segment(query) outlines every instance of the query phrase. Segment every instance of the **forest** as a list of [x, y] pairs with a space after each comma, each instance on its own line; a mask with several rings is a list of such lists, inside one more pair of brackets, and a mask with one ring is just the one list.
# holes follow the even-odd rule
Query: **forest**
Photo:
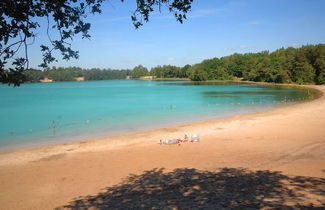
[[127, 69], [120, 70], [114, 69], [101, 69], [97, 68], [89, 69], [83, 69], [79, 67], [58, 67], [47, 68], [43, 70], [30, 69], [25, 71], [25, 82], [37, 82], [43, 78], [47, 78], [51, 79], [55, 81], [75, 81], [75, 77], [84, 77], [84, 79], [88, 81], [97, 80], [108, 80], [125, 79], [128, 75], [135, 79], [141, 78], [139, 77], [149, 75], [148, 69], [140, 65], [131, 70]]
[[45, 77], [58, 81], [73, 81], [75, 77], [83, 77], [87, 80], [101, 80], [124, 79], [129, 76], [133, 79], [138, 79], [144, 76], [152, 76], [157, 79], [166, 78], [188, 78], [193, 81], [220, 80], [237, 80], [239, 79], [247, 81], [283, 83], [312, 84], [325, 84], [325, 44], [319, 44], [317, 45], [306, 45], [299, 48], [282, 48], [270, 53], [269, 51], [264, 51], [256, 53], [249, 53], [241, 54], [237, 53], [219, 58], [214, 58], [205, 60], [200, 63], [192, 65], [187, 65], [180, 67], [168, 65], [152, 67], [150, 71], [145, 67], [140, 64], [132, 69], [119, 70], [107, 69], [82, 69], [78, 67], [72, 67], [58, 68], [54, 67], [41, 70], [30, 69], [25, 72], [25, 82], [36, 82]]

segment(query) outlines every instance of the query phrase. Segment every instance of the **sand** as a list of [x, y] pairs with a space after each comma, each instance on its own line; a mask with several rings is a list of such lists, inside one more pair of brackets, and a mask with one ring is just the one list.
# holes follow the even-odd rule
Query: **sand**
[[[208, 208], [274, 208], [325, 206], [325, 95], [312, 101], [285, 106], [265, 111], [163, 128], [83, 141], [54, 145], [41, 146], [2, 152], [0, 154], [0, 209], [34, 209], [73, 208], [112, 208], [116, 209], [135, 208], [190, 208], [201, 206]], [[200, 134], [201, 141], [196, 143], [185, 143], [180, 146], [174, 145], [159, 145], [159, 139], [170, 138], [181, 138], [192, 133]], [[325, 86], [307, 86], [319, 90], [325, 94]]]

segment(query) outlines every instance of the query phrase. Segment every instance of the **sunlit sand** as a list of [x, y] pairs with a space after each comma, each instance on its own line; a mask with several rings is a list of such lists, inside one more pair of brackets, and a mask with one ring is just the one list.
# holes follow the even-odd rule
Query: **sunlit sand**
[[[325, 199], [323, 192], [325, 188], [325, 97], [323, 96], [315, 100], [282, 107], [266, 111], [163, 128], [71, 143], [36, 147], [4, 152], [0, 153], [0, 209], [49, 209], [59, 207], [76, 208], [101, 207], [122, 208], [123, 204], [133, 208], [186, 206], [190, 207], [200, 205], [210, 207], [214, 201], [220, 208], [224, 205], [236, 208], [252, 207], [257, 208], [267, 207], [280, 208], [297, 205], [304, 206], [322, 206]], [[196, 132], [201, 137], [199, 142], [187, 142], [180, 145], [159, 145], [159, 139], [181, 138]], [[325, 93], [325, 86], [309, 86]], [[245, 207], [243, 200], [248, 203]]]

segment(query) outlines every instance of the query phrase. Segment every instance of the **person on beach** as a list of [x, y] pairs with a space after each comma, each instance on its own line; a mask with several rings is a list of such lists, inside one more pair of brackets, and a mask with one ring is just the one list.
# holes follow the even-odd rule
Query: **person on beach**
[[193, 133], [191, 139], [192, 142], [199, 142], [199, 136], [195, 133]]
[[52, 122], [52, 128], [53, 136], [57, 135], [56, 134], [56, 122], [54, 119]]

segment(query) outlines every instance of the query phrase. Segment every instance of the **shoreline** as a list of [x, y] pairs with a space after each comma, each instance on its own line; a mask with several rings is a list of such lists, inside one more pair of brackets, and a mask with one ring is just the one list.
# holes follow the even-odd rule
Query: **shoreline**
[[[324, 130], [325, 118], [325, 86], [302, 86], [317, 89], [322, 92], [322, 96], [310, 101], [292, 104], [258, 112], [238, 115], [224, 118], [201, 121], [185, 124], [94, 139], [53, 145], [39, 146], [10, 151], [0, 152], [0, 188], [4, 190], [0, 194], [0, 204], [3, 209], [51, 209], [66, 205], [81, 196], [95, 195], [107, 188], [118, 184], [131, 174], [141, 174], [145, 171], [162, 168], [169, 171], [181, 168], [193, 168], [198, 170], [213, 171], [223, 168], [246, 168], [250, 170], [263, 170], [278, 171], [289, 176], [300, 176], [325, 178], [325, 134]], [[201, 141], [197, 143], [185, 143], [180, 146], [172, 145], [159, 145], [159, 139], [170, 138], [182, 138], [185, 134], [189, 134], [196, 133], [200, 135]], [[310, 198], [308, 202], [320, 206], [319, 202]]]
[[91, 141], [96, 139], [100, 139], [112, 137], [121, 135], [154, 130], [167, 128], [177, 126], [185, 126], [185, 125], [197, 122], [202, 122], [212, 120], [220, 120], [231, 117], [236, 116], [249, 114], [266, 111], [296, 104], [301, 103], [307, 102], [315, 99], [306, 99], [304, 100], [300, 100], [292, 103], [280, 104], [275, 105], [268, 107], [253, 107], [248, 110], [244, 109], [240, 110], [236, 113], [228, 112], [221, 114], [218, 116], [211, 117], [205, 116], [198, 117], [198, 119], [192, 120], [188, 119], [188, 117], [184, 119], [179, 119], [172, 123], [164, 121], [159, 123], [156, 125], [152, 125], [148, 123], [139, 127], [133, 128], [132, 131], [128, 130], [123, 130], [125, 131], [120, 130], [114, 131], [110, 133], [105, 132], [98, 134], [97, 132], [96, 137], [90, 137], [93, 135], [88, 135], [85, 137], [81, 134], [60, 139], [47, 139], [46, 141], [42, 141], [42, 138], [38, 138], [37, 140], [28, 141], [24, 143], [18, 142], [15, 144], [10, 145], [6, 145], [0, 149], [0, 154], [13, 151], [22, 149], [26, 149], [36, 147], [41, 147], [55, 145], [66, 144], [83, 141]]
[[[251, 109], [250, 111], [245, 110], [238, 113], [231, 114], [227, 113], [216, 117], [210, 118], [206, 117], [206, 116], [201, 119], [195, 120], [194, 121], [186, 119], [187, 120], [181, 120], [173, 124], [167, 124], [164, 121], [161, 125], [155, 126], [147, 125], [142, 128], [137, 128], [133, 131], [124, 131], [112, 132], [112, 134], [101, 134], [95, 137], [88, 136], [86, 137], [81, 137], [81, 135], [76, 135], [79, 137], [71, 137], [60, 139], [56, 141], [49, 139], [45, 142], [42, 142], [41, 138], [37, 140], [29, 142], [21, 143], [20, 142], [16, 145], [6, 145], [4, 149], [0, 149], [0, 154], [14, 152], [17, 150], [21, 150], [37, 148], [42, 147], [71, 144], [80, 142], [97, 140], [102, 139], [106, 139], [111, 137], [115, 137], [121, 135], [143, 132], [154, 130], [180, 126], [185, 126], [194, 123], [199, 122], [197, 123], [213, 120], [222, 120], [231, 117], [244, 115], [257, 113], [280, 108], [293, 105], [315, 100], [322, 97], [323, 93], [317, 89], [317, 85], [308, 85], [286, 84], [270, 83], [262, 82], [240, 81], [233, 81], [204, 81], [207, 83], [213, 82], [222, 83], [228, 83], [249, 84], [276, 87], [292, 87], [296, 89], [309, 89], [314, 93], [309, 94], [307, 99], [296, 101], [294, 103], [284, 104], [279, 104], [272, 107], [264, 108]], [[310, 99], [310, 95], [313, 97]], [[1, 166], [1, 159], [0, 164]]]
[[[118, 142], [113, 139], [117, 138], [120, 139], [126, 137], [148, 132], [158, 132], [162, 130], [176, 130], [174, 129], [190, 126], [198, 126], [203, 123], [217, 123], [228, 122], [233, 120], [257, 115], [261, 115], [287, 107], [292, 107], [297, 105], [314, 101], [319, 99], [325, 96], [325, 91], [323, 92], [314, 85], [306, 85], [284, 84], [257, 82], [246, 82], [238, 81], [238, 83], [246, 83], [258, 85], [275, 86], [290, 86], [296, 88], [308, 89], [314, 91], [312, 99], [309, 99], [298, 101], [292, 104], [282, 104], [274, 107], [256, 111], [209, 119], [195, 121], [160, 127], [141, 130], [137, 131], [120, 133], [101, 137], [89, 138], [55, 142], [57, 143], [33, 144], [30, 146], [5, 150], [0, 150], [0, 157], [4, 155], [9, 155], [13, 153], [21, 153], [19, 158], [14, 157], [15, 161], [4, 161], [4, 159], [0, 158], [0, 166], [10, 163], [20, 164], [20, 161], [26, 162], [35, 161], [32, 157], [40, 157], [45, 158], [52, 155], [58, 155], [55, 151], [64, 149], [64, 147], [68, 147], [67, 151], [71, 153], [87, 151], [90, 149], [96, 151], [96, 150], [100, 151], [104, 145], [106, 149], [114, 149], [134, 144], [145, 144], [150, 142], [144, 141], [129, 140], [125, 142]], [[90, 148], [78, 148], [78, 152], [75, 146], [81, 144], [91, 144]], [[183, 134], [175, 134], [179, 136], [176, 137], [172, 135], [167, 136], [164, 138], [182, 138]], [[34, 155], [29, 154], [37, 152], [42, 151], [40, 154]], [[23, 153], [26, 158], [24, 161], [21, 157]], [[47, 153], [42, 152], [46, 149]], [[155, 141], [159, 142], [159, 138]], [[98, 145], [99, 141], [102, 145]]]

